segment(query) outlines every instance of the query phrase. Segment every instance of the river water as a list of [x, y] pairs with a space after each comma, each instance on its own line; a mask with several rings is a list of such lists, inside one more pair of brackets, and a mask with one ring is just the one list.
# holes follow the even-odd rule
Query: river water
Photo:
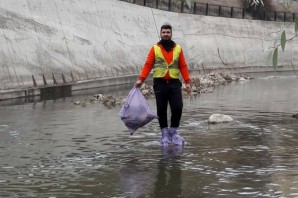
[[[187, 198], [208, 197], [298, 197], [298, 120], [290, 116], [298, 111], [298, 79], [292, 75], [274, 77], [258, 76], [254, 79], [215, 88], [213, 93], [203, 94], [185, 99], [180, 131], [187, 143], [184, 148], [175, 147], [163, 148], [158, 146], [159, 133], [157, 120], [138, 130], [132, 137], [118, 116], [120, 107], [109, 109], [101, 104], [88, 104], [84, 106], [73, 105], [72, 101], [88, 97], [79, 95], [61, 99], [40, 101], [15, 105], [0, 105], [0, 197], [36, 197], [40, 198], [99, 197], [167, 198], [183, 197]], [[235, 122], [208, 126], [207, 120], [212, 113], [220, 113], [232, 116]], [[155, 112], [155, 101], [151, 99], [150, 104]], [[127, 88], [120, 93], [128, 94]]]

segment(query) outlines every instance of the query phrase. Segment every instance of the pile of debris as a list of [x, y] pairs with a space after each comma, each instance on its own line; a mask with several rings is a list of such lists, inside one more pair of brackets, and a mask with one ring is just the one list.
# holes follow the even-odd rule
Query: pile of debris
[[[246, 75], [240, 74], [235, 74], [223, 72], [217, 73], [216, 71], [211, 73], [205, 74], [191, 75], [191, 87], [193, 95], [203, 93], [208, 93], [212, 92], [214, 87], [221, 85], [226, 85], [233, 82], [243, 81], [248, 80], [252, 78]], [[116, 107], [118, 105], [122, 105], [126, 97], [117, 97], [110, 95], [97, 94], [92, 97], [88, 99], [84, 99], [83, 101], [76, 101], [72, 104], [86, 106], [87, 103], [92, 104], [99, 103], [103, 104], [109, 108]], [[141, 91], [146, 99], [154, 97], [154, 93], [153, 86], [144, 83], [141, 88]], [[183, 84], [183, 89], [185, 92], [185, 84]], [[189, 94], [183, 94], [185, 97]]]
[[191, 86], [193, 94], [206, 93], [212, 92], [214, 90], [209, 88], [221, 85], [226, 85], [233, 82], [243, 81], [251, 79], [253, 79], [247, 75], [240, 74], [236, 74], [224, 72], [216, 73], [218, 72], [210, 72], [212, 73], [205, 74], [201, 74], [195, 75], [191, 77]]
[[84, 107], [87, 103], [92, 104], [100, 103], [105, 105], [106, 107], [111, 108], [116, 107], [118, 105], [122, 105], [125, 99], [125, 97], [115, 97], [111, 95], [110, 95], [97, 94], [92, 97], [88, 99], [84, 99], [83, 101], [76, 101], [72, 103], [75, 105], [80, 105]]

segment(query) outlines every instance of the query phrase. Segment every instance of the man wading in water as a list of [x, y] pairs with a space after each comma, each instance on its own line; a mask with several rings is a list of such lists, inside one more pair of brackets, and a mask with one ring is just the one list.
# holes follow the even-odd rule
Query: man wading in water
[[[181, 73], [186, 85], [186, 89], [189, 94], [191, 92], [189, 72], [188, 71], [188, 67], [181, 46], [176, 44], [175, 42], [171, 40], [172, 36], [172, 26], [167, 24], [161, 26], [160, 34], [161, 40], [151, 48], [146, 61], [140, 74], [139, 79], [135, 84], [136, 87], [140, 87], [147, 77], [152, 69], [153, 67], [153, 86], [156, 100], [157, 110], [157, 114], [159, 118], [159, 123], [161, 130], [161, 134], [162, 136], [160, 142], [162, 146], [166, 146], [170, 144], [179, 145], [184, 145], [184, 140], [177, 131], [180, 123], [183, 105], [181, 88], [182, 84], [179, 79], [180, 73]], [[169, 103], [171, 111], [171, 123], [170, 128], [168, 127], [167, 116], [167, 107]]]

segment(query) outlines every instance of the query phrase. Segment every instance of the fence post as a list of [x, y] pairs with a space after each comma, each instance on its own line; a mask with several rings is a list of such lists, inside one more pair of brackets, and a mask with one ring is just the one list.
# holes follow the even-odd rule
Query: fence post
[[184, 9], [184, 0], [182, 0], [181, 3], [181, 13], [183, 13]]
[[35, 87], [37, 87], [37, 85], [36, 81], [34, 77], [34, 75], [32, 75], [33, 85]]
[[266, 11], [264, 9], [264, 21], [266, 21]]
[[221, 16], [221, 5], [219, 5], [219, 9], [218, 16]]
[[43, 73], [43, 78], [44, 86], [47, 86], [48, 85], [44, 74]]
[[243, 7], [242, 12], [242, 17], [244, 20], [245, 16], [245, 9]]
[[75, 81], [73, 73], [71, 71], [71, 77], [73, 83]]
[[62, 77], [63, 83], [66, 83], [66, 80], [64, 74], [62, 72]]
[[156, 8], [158, 9], [159, 0], [156, 0]]
[[293, 18], [293, 21], [295, 21], [295, 13], [292, 14]]
[[142, 5], [146, 6], [146, 0], [144, 0], [144, 4]]
[[196, 2], [194, 2], [194, 14], [196, 14]]
[[256, 10], [254, 8], [253, 13], [253, 20], [255, 20], [256, 14]]
[[206, 16], [208, 16], [208, 8], [209, 10], [208, 6], [208, 2], [206, 5]]
[[278, 12], [274, 11], [274, 21], [278, 20], [277, 19], [277, 13]]
[[232, 6], [231, 8], [231, 18], [233, 18], [233, 12], [234, 8]]
[[58, 84], [56, 79], [53, 73], [52, 74], [53, 84], [56, 85]]
[[171, 0], [169, 0], [168, 11], [171, 11]]
[[286, 20], [286, 12], [284, 12], [284, 23]]

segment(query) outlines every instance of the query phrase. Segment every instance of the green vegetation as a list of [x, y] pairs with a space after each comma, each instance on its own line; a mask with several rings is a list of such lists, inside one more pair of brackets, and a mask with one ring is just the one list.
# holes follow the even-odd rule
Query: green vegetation
[[273, 49], [273, 55], [271, 55], [272, 53], [272, 51], [269, 55], [269, 61], [270, 59], [272, 60], [272, 64], [275, 70], [276, 70], [277, 65], [278, 61], [278, 50], [280, 46], [283, 52], [284, 52], [287, 41], [288, 42], [292, 40], [298, 36], [298, 19], [296, 19], [294, 27], [295, 31], [295, 35], [292, 37], [288, 39], [286, 37], [286, 31], [284, 27], [282, 31], [281, 30], [281, 34], [278, 34], [278, 36], [274, 44]]

